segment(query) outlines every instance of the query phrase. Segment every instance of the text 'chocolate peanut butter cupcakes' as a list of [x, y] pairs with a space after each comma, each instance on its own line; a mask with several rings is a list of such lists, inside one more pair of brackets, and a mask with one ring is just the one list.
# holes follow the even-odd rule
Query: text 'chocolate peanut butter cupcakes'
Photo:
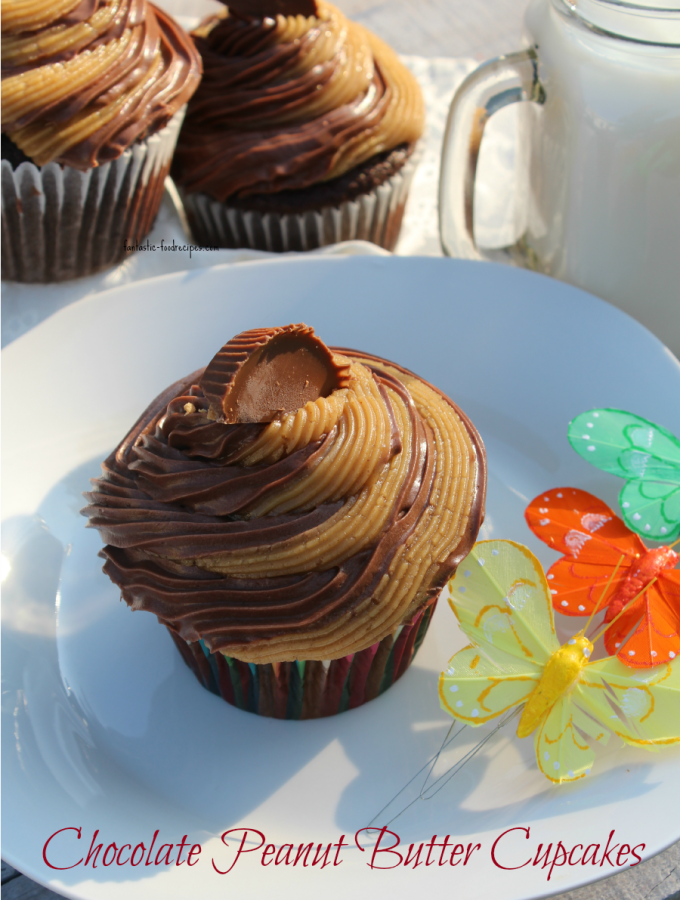
[[416, 80], [387, 45], [324, 0], [233, 0], [223, 12], [207, 19], [192, 35], [203, 59], [204, 77], [189, 107], [173, 166], [173, 175], [180, 188], [195, 239], [204, 245], [277, 251], [308, 250], [345, 240], [361, 239], [394, 249], [417, 156], [416, 145], [424, 129], [424, 102]]
[[126, 255], [125, 244], [134, 245], [145, 237], [155, 220], [186, 104], [200, 81], [201, 60], [188, 35], [165, 13], [143, 0], [2, 0], [2, 279], [31, 282], [51, 282], [87, 275], [117, 263]]
[[268, 716], [296, 719], [326, 716], [359, 706], [380, 694], [405, 672], [424, 637], [440, 591], [474, 543], [484, 514], [486, 456], [480, 437], [465, 415], [440, 391], [396, 364], [353, 350], [327, 348], [305, 324], [245, 331], [227, 343], [206, 367], [176, 382], [155, 399], [103, 466], [83, 512], [106, 543], [104, 568], [132, 609], [150, 611], [167, 627], [182, 655], [204, 686], [239, 708]]

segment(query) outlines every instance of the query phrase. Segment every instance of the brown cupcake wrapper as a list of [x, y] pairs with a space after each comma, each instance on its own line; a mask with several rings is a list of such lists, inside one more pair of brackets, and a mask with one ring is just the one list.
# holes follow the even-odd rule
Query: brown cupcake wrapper
[[420, 155], [417, 148], [401, 169], [381, 185], [369, 192], [335, 206], [296, 214], [280, 214], [240, 209], [215, 200], [204, 194], [180, 192], [194, 240], [198, 245], [233, 249], [242, 248], [272, 252], [307, 251], [344, 241], [366, 240], [392, 252], [398, 239], [409, 189]]
[[185, 662], [203, 686], [232, 705], [258, 715], [283, 719], [308, 719], [326, 717], [363, 705], [387, 690], [409, 667], [424, 638], [436, 606], [435, 597], [410, 620], [399, 627], [394, 633], [366, 649], [335, 660], [286, 662], [258, 665], [241, 661], [217, 652], [212, 654], [202, 641], [187, 642], [168, 629]]
[[22, 163], [15, 171], [5, 159], [1, 165], [2, 228], [2, 279], [22, 282], [49, 283], [90, 275], [114, 265], [126, 257], [126, 247], [142, 241], [151, 230], [161, 202], [165, 182], [185, 112], [183, 106], [164, 128], [128, 149], [117, 159], [84, 172], [56, 163], [50, 163], [40, 168], [31, 163]]

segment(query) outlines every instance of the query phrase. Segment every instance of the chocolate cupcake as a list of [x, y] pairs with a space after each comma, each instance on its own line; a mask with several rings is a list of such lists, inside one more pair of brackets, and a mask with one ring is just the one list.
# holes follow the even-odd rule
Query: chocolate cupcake
[[485, 456], [481, 439], [465, 415], [440, 391], [396, 364], [353, 350], [328, 349], [305, 324], [244, 332], [227, 343], [206, 367], [178, 381], [156, 398], [104, 464], [83, 512], [105, 541], [105, 570], [132, 609], [150, 611], [167, 627], [184, 658], [204, 686], [243, 709], [278, 718], [314, 718], [356, 707], [377, 696], [405, 672], [423, 639], [440, 590], [473, 545], [484, 514]]
[[31, 3], [2, 2], [2, 279], [46, 283], [86, 275], [118, 263], [126, 254], [125, 244], [133, 245], [144, 238], [155, 220], [186, 103], [200, 82], [201, 60], [188, 35], [168, 16], [145, 0], [37, 0]]
[[235, 0], [222, 15], [211, 16], [192, 34], [203, 59], [204, 78], [189, 107], [173, 166], [173, 177], [179, 185], [195, 240], [206, 245], [279, 251], [311, 249], [344, 240], [364, 239], [391, 250], [397, 241], [410, 182], [415, 168], [416, 146], [424, 128], [424, 104], [417, 81], [388, 46], [360, 25], [347, 20], [339, 10], [321, 0]]

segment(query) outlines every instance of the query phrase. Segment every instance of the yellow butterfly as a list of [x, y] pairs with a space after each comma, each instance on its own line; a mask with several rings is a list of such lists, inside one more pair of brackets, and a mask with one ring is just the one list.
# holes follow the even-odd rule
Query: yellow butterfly
[[561, 647], [555, 633], [550, 589], [541, 565], [526, 547], [508, 540], [479, 541], [449, 583], [450, 603], [463, 631], [474, 642], [454, 655], [439, 680], [440, 705], [456, 719], [477, 727], [520, 704], [525, 703], [516, 733], [523, 738], [534, 732], [538, 767], [552, 781], [558, 783], [576, 780], [590, 773], [594, 760], [593, 743], [606, 743], [612, 731], [629, 744], [650, 749], [680, 741], [680, 668], [676, 662], [645, 669], [629, 669], [614, 656], [590, 662], [593, 645], [581, 631]]

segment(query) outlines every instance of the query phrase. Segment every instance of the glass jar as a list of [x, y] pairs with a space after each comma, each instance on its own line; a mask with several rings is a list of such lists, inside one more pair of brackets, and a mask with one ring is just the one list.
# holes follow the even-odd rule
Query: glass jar
[[[606, 0], [531, 0], [525, 19], [527, 49], [486, 63], [469, 76], [454, 97], [445, 136], [440, 187], [440, 233], [444, 251], [451, 256], [496, 260], [527, 266], [590, 291], [635, 316], [680, 356], [680, 6], [677, 0], [639, 0], [635, 3]], [[480, 249], [474, 240], [474, 181], [484, 125], [497, 109], [522, 100], [518, 154], [524, 173], [520, 204], [522, 236], [511, 246], [492, 251]]]

